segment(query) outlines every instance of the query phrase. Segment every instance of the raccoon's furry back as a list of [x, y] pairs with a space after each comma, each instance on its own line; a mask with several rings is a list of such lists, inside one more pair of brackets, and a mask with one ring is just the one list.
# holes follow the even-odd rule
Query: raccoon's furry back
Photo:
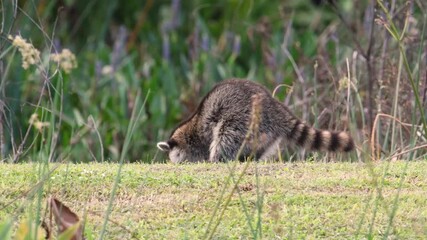
[[251, 81], [238, 79], [233, 79], [220, 82], [206, 97], [200, 107], [201, 126], [209, 126], [208, 129], [215, 126], [219, 119], [223, 119], [236, 131], [230, 131], [233, 133], [240, 132], [244, 136], [250, 123], [252, 111], [252, 96], [256, 95], [261, 98], [261, 119], [259, 129], [261, 139], [260, 144], [263, 142], [272, 143], [270, 139], [275, 139], [282, 138], [282, 142], [295, 144], [308, 150], [338, 152], [348, 152], [354, 149], [354, 144], [352, 139], [348, 133], [340, 131], [333, 131], [316, 129], [304, 123], [297, 117], [282, 103], [272, 97], [270, 92], [262, 86]]

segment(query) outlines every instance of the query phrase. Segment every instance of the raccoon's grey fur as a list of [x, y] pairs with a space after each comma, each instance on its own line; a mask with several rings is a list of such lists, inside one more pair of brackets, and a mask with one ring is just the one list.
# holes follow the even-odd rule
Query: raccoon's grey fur
[[240, 159], [253, 155], [257, 159], [268, 159], [275, 156], [279, 147], [285, 144], [295, 144], [309, 150], [315, 150], [349, 152], [355, 147], [352, 139], [346, 132], [335, 132], [315, 129], [305, 124], [295, 116], [290, 111], [285, 105], [272, 97], [269, 91], [260, 85], [248, 80], [236, 79], [224, 80], [214, 87], [203, 99], [194, 113], [177, 127], [166, 142], [158, 142], [157, 147], [161, 150], [167, 152], [171, 161], [177, 163], [187, 161], [191, 162], [206, 161], [215, 162], [235, 159], [238, 152], [246, 136], [253, 117], [253, 97], [256, 96], [259, 100], [259, 116], [257, 144], [245, 144], [240, 155]]

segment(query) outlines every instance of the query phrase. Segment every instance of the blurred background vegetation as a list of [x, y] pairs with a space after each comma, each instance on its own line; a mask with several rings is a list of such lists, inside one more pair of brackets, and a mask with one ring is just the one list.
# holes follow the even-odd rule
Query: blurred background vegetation
[[[118, 161], [130, 121], [139, 95], [145, 102], [142, 117], [135, 119], [137, 125], [130, 143], [127, 161], [164, 161], [165, 156], [156, 154], [156, 142], [167, 138], [174, 127], [194, 110], [202, 96], [216, 83], [230, 77], [246, 78], [257, 81], [272, 90], [280, 84], [287, 84], [276, 92], [276, 97], [290, 106], [297, 116], [318, 127], [351, 131], [359, 146], [366, 145], [376, 113], [387, 113], [413, 126], [419, 126], [424, 118], [416, 106], [413, 96], [417, 94], [426, 105], [426, 48], [423, 36], [426, 22], [426, 4], [422, 1], [383, 1], [396, 26], [404, 32], [405, 49], [413, 75], [417, 82], [415, 91], [410, 85], [407, 74], [402, 70], [398, 45], [387, 30], [387, 17], [375, 1], [361, 0], [321, 1], [299, 0], [238, 0], [222, 1], [206, 0], [134, 1], [24, 0], [19, 1], [2, 1], [0, 50], [1, 90], [0, 115], [1, 161], [15, 162], [47, 158], [52, 162], [67, 159], [74, 162], [107, 161]], [[8, 35], [21, 35], [41, 51], [42, 59], [64, 48], [70, 49], [77, 57], [78, 67], [68, 74], [43, 61], [47, 73], [44, 77], [38, 67], [22, 68], [19, 54], [12, 49]], [[393, 153], [425, 139], [425, 133], [394, 126], [393, 121], [385, 120], [378, 124], [379, 144], [382, 152]], [[42, 130], [32, 128], [28, 121], [34, 112], [51, 125]]]

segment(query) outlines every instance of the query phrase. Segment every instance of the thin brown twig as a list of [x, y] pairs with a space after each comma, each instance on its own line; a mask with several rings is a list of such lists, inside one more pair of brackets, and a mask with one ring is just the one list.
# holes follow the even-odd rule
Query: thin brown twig
[[135, 44], [136, 39], [138, 34], [142, 28], [145, 22], [145, 20], [148, 14], [148, 12], [151, 8], [153, 4], [153, 0], [147, 0], [140, 14], [138, 14], [138, 18], [137, 23], [136, 23], [134, 28], [130, 34], [127, 45], [127, 49], [131, 49]]
[[374, 121], [373, 127], [371, 131], [371, 141], [370, 139], [371, 145], [371, 154], [372, 160], [377, 160], [379, 157], [379, 148], [376, 152], [378, 154], [375, 154], [376, 147], [375, 140], [375, 134], [377, 126], [377, 123], [380, 117], [386, 117], [391, 119], [397, 122], [403, 126], [404, 126], [404, 129], [410, 133], [410, 130], [405, 127], [409, 124], [407, 124], [392, 116], [388, 114], [380, 113], [378, 113]]
[[292, 92], [292, 86], [287, 84], [280, 84], [278, 85], [274, 88], [274, 89], [272, 93], [272, 97], [274, 98], [277, 90], [281, 87], [285, 87], [291, 90]]
[[390, 158], [395, 158], [397, 157], [413, 151], [420, 149], [425, 149], [423, 148], [427, 149], [427, 144], [423, 144], [425, 145], [416, 146], [412, 148], [402, 151], [402, 152], [391, 155]]

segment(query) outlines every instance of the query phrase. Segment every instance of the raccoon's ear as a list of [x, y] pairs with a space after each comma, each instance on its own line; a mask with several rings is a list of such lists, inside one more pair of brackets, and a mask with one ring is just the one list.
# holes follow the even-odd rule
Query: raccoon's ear
[[158, 142], [157, 145], [158, 149], [164, 152], [167, 152], [171, 150], [171, 149], [170, 145], [166, 142]]

